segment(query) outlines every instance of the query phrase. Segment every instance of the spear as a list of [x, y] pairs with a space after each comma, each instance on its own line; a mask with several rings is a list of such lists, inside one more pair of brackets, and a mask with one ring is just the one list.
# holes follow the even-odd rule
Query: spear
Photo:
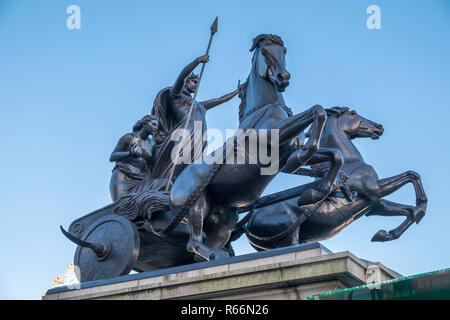
[[[184, 131], [187, 128], [193, 109], [200, 84], [202, 78], [206, 63], [203, 63], [202, 66], [198, 81], [197, 86], [195, 90], [190, 108], [187, 116], [185, 125], [184, 126]], [[205, 55], [208, 55], [211, 46], [212, 40], [215, 34], [218, 30], [218, 17], [216, 17], [213, 23], [210, 28], [211, 33], [207, 49]], [[173, 176], [175, 168], [175, 163], [171, 169], [171, 170], [168, 183], [167, 183], [165, 191], [167, 192], [172, 181]], [[183, 142], [184, 137], [184, 135], [178, 145], [176, 156], [179, 157], [180, 150], [179, 149]]]

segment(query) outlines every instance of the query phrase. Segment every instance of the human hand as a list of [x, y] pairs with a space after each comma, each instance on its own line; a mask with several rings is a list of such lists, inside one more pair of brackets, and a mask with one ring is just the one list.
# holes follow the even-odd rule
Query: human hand
[[200, 63], [207, 63], [209, 60], [209, 55], [204, 55], [202, 56], [201, 56], [197, 58], [196, 59], [197, 62]]
[[241, 85], [240, 80], [238, 80], [238, 89], [239, 91], [243, 89], [247, 84], [248, 80], [247, 80], [243, 83]]
[[142, 157], [143, 150], [142, 149], [139, 145], [135, 144], [132, 144], [130, 151], [132, 157], [138, 158]]

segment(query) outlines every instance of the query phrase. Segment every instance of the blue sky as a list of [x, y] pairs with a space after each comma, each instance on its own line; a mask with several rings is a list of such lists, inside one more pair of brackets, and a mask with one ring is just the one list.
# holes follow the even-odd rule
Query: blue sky
[[[362, 217], [335, 237], [321, 243], [336, 252], [347, 250], [362, 258], [381, 262], [404, 275], [408, 275], [450, 267], [450, 217], [448, 209], [449, 156], [450, 77], [450, 4], [447, 0], [389, 1], [376, 0], [296, 1], [188, 1], [58, 0], [40, 1], [0, 0], [0, 142], [1, 158], [0, 211], [2, 219], [0, 237], [0, 299], [38, 299], [52, 284], [53, 278], [63, 273], [72, 261], [75, 248], [59, 231], [59, 225], [67, 226], [75, 219], [111, 202], [108, 187], [112, 166], [109, 156], [119, 137], [129, 131], [136, 120], [150, 111], [154, 97], [161, 88], [171, 85], [183, 66], [205, 51], [209, 35], [209, 27], [215, 16], [219, 15], [219, 31], [215, 37], [198, 96], [200, 101], [213, 98], [235, 89], [238, 79], [245, 80], [250, 69], [251, 39], [261, 33], [275, 33], [282, 37], [288, 50], [286, 61], [293, 80], [284, 95], [287, 104], [297, 113], [315, 104], [331, 107], [336, 105], [352, 107], [364, 116], [385, 125], [385, 132], [380, 140], [356, 140], [367, 163], [371, 163], [382, 179], [411, 169], [420, 173], [429, 199], [428, 213], [419, 225], [414, 225], [398, 240], [385, 243], [370, 243], [371, 236], [380, 229], [390, 230], [401, 222], [402, 218]], [[223, 130], [237, 127], [239, 99], [235, 99], [207, 113], [208, 127]], [[308, 179], [282, 174], [266, 190], [266, 194], [305, 183]], [[81, 30], [66, 29], [66, 7], [76, 3], [81, 9]], [[381, 8], [381, 30], [368, 30], [366, 8], [373, 3]], [[414, 189], [409, 185], [387, 198], [405, 204], [414, 204]], [[254, 252], [243, 237], [234, 244], [238, 254]]]

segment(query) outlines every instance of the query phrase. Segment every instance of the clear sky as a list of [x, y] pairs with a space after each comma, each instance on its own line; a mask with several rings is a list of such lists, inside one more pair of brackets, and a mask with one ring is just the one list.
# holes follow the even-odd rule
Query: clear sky
[[[381, 177], [388, 177], [411, 169], [420, 173], [429, 199], [428, 212], [419, 225], [414, 225], [397, 241], [371, 244], [370, 239], [379, 229], [391, 230], [401, 222], [403, 218], [363, 217], [334, 237], [321, 243], [334, 252], [347, 250], [362, 258], [380, 262], [404, 275], [408, 275], [450, 267], [449, 169], [450, 67], [450, 4], [449, 0], [385, 1], [380, 0], [290, 1], [198, 0], [194, 1], [52, 0], [46, 1], [0, 0], [0, 178], [0, 299], [38, 299], [52, 284], [53, 278], [63, 273], [72, 261], [75, 248], [59, 231], [60, 224], [67, 227], [74, 220], [111, 202], [108, 187], [112, 166], [108, 158], [119, 137], [129, 131], [137, 119], [150, 112], [154, 97], [159, 90], [173, 84], [182, 67], [205, 51], [209, 35], [209, 27], [215, 16], [219, 15], [219, 31], [215, 37], [198, 96], [200, 101], [216, 97], [235, 89], [238, 79], [245, 80], [250, 69], [251, 39], [261, 33], [275, 33], [282, 37], [288, 50], [286, 61], [293, 80], [284, 95], [286, 102], [296, 113], [317, 104], [329, 107], [337, 105], [352, 107], [362, 115], [385, 125], [385, 134], [377, 141], [360, 139], [356, 142], [367, 162], [373, 166]], [[239, 99], [235, 99], [207, 113], [208, 127], [223, 130], [237, 127]], [[305, 183], [309, 179], [281, 174], [267, 187], [266, 194]], [[373, 3], [381, 8], [381, 30], [370, 30], [366, 27], [367, 7]], [[81, 30], [68, 30], [66, 8], [74, 3], [81, 8]], [[414, 205], [413, 188], [409, 185], [387, 199]], [[243, 237], [234, 244], [237, 254], [254, 252]]]

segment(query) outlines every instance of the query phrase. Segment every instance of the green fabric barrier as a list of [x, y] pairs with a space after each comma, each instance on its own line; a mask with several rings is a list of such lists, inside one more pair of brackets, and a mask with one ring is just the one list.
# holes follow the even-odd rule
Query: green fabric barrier
[[445, 269], [397, 279], [340, 290], [314, 295], [307, 297], [310, 300], [450, 300], [450, 268]]

